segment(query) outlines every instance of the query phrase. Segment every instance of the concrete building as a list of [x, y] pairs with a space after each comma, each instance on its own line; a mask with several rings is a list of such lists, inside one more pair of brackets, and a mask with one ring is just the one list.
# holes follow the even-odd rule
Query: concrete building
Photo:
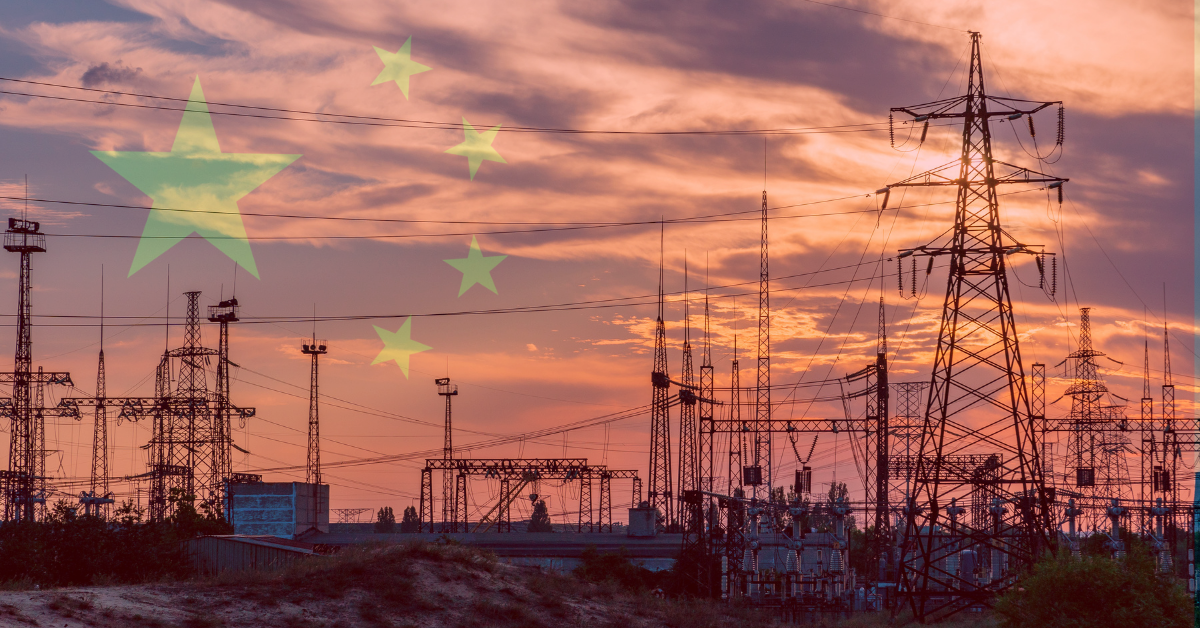
[[263, 482], [259, 483], [235, 484], [230, 486], [227, 509], [233, 524], [236, 535], [267, 535], [290, 539], [314, 530], [324, 533], [329, 532], [329, 485], [319, 485], [319, 508], [313, 498], [314, 485], [300, 482]]

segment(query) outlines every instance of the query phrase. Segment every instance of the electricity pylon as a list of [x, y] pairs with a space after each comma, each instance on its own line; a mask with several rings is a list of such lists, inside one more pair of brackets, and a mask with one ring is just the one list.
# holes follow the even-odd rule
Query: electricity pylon
[[[1018, 119], [1059, 103], [1000, 98], [986, 94], [978, 33], [972, 32], [968, 87], [965, 95], [891, 111], [912, 116], [914, 123], [958, 119], [963, 120], [961, 156], [955, 161], [887, 187], [946, 186], [958, 190], [954, 224], [946, 241], [903, 251], [900, 255], [947, 256], [951, 262], [912, 495], [903, 508], [905, 519], [899, 587], [917, 620], [941, 617], [974, 606], [985, 605], [1015, 584], [1018, 578], [1052, 542], [1051, 504], [1045, 486], [1007, 279], [1007, 256], [1019, 253], [1038, 253], [1007, 234], [1000, 221], [997, 187], [1013, 183], [1032, 183], [1060, 188], [1065, 180], [998, 161], [992, 155], [990, 124], [993, 120]], [[948, 471], [944, 464], [948, 456], [999, 449], [1005, 452], [986, 487]], [[983, 489], [992, 497], [986, 521], [959, 521], [963, 509], [951, 500], [968, 500]], [[966, 573], [960, 560], [946, 559], [974, 551], [986, 569]]]

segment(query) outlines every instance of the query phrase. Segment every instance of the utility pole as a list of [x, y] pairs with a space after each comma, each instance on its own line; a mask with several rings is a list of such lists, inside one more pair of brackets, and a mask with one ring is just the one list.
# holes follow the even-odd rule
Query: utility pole
[[306, 483], [310, 485], [312, 492], [312, 503], [313, 523], [315, 528], [320, 519], [320, 514], [326, 511], [328, 504], [324, 503], [321, 493], [322, 480], [320, 458], [319, 414], [318, 405], [319, 395], [318, 374], [319, 356], [327, 353], [326, 341], [315, 339], [315, 330], [310, 344], [302, 344], [302, 353], [311, 356], [310, 399], [308, 418], [308, 449], [306, 473]]
[[[1019, 253], [1040, 254], [1007, 234], [1000, 221], [997, 186], [1014, 183], [1039, 184], [1060, 190], [1066, 180], [997, 161], [992, 156], [990, 124], [993, 120], [1022, 118], [1058, 103], [1029, 101], [989, 96], [985, 89], [979, 33], [972, 32], [967, 94], [910, 107], [893, 108], [891, 112], [910, 115], [915, 124], [957, 119], [963, 120], [961, 154], [953, 162], [886, 187], [946, 186], [957, 189], [955, 220], [947, 241], [904, 251], [899, 255], [948, 256], [949, 274], [912, 495], [904, 506], [906, 532], [901, 552], [900, 589], [917, 621], [937, 619], [974, 606], [990, 604], [994, 597], [1009, 589], [1046, 549], [1053, 550], [1050, 498], [1045, 486], [1007, 278], [1007, 257]], [[946, 457], [984, 448], [995, 442], [1005, 443], [1013, 456], [992, 468], [998, 476], [986, 488], [988, 495], [1007, 503], [971, 526], [950, 525], [947, 506], [951, 499], [981, 494], [968, 478], [947, 477], [942, 468]], [[995, 560], [986, 583], [976, 584], [971, 575], [947, 572], [944, 561], [961, 551], [975, 549]], [[969, 416], [981, 416], [969, 424], [989, 426], [984, 429], [962, 429]]]

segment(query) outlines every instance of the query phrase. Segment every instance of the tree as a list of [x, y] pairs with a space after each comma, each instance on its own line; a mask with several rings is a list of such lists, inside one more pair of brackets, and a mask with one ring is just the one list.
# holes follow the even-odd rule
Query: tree
[[1192, 602], [1174, 578], [1157, 578], [1153, 557], [1146, 552], [1135, 549], [1119, 562], [1106, 557], [1084, 556], [1077, 560], [1071, 558], [1067, 552], [1060, 552], [1059, 558], [1047, 557], [1037, 564], [1032, 575], [1024, 579], [998, 600], [996, 610], [1005, 628], [1064, 628], [1078, 626], [1101, 626], [1119, 628], [1148, 626], [1181, 628], [1193, 625]]
[[527, 531], [531, 533], [538, 532], [554, 532], [550, 520], [547, 507], [544, 500], [539, 500], [534, 505], [533, 511]]
[[392, 533], [395, 527], [396, 521], [392, 507], [384, 507], [379, 510], [375, 524], [374, 531], [377, 533]]
[[416, 533], [420, 532], [420, 522], [418, 514], [415, 507], [411, 506], [405, 508], [402, 519], [400, 533]]

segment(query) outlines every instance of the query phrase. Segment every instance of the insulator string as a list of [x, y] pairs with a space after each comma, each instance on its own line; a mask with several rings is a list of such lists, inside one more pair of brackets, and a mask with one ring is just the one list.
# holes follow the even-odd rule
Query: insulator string
[[1057, 282], [1057, 257], [1053, 255], [1052, 260], [1052, 276], [1051, 295], [1052, 299], [1056, 294]]
[[1058, 110], [1058, 114], [1056, 140], [1056, 145], [1060, 147], [1063, 143], [1065, 138], [1065, 119], [1064, 108], [1061, 104]]
[[[914, 255], [912, 259], [911, 270], [911, 294], [912, 298], [916, 298], [916, 258]], [[932, 262], [932, 257], [930, 259]]]

